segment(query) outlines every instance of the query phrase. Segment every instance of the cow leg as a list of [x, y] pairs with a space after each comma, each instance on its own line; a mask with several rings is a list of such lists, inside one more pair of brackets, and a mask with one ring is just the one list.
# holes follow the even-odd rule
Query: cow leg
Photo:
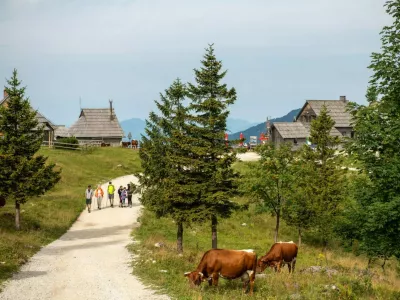
[[255, 275], [256, 275], [254, 271], [251, 271], [250, 274], [250, 280], [249, 278], [250, 286], [250, 294], [252, 297], [253, 293], [255, 280]]
[[213, 283], [212, 277], [210, 277], [207, 279], [209, 286], [212, 286], [212, 281]]
[[295, 257], [292, 261], [292, 274], [294, 272], [296, 263], [296, 259]]
[[280, 273], [281, 271], [282, 262], [278, 262], [277, 267], [277, 272]]
[[289, 272], [290, 274], [291, 272], [292, 267], [291, 266], [292, 262], [288, 262], [290, 263], [287, 263]]
[[241, 277], [241, 279], [243, 283], [243, 293], [246, 293], [248, 285], [250, 280], [249, 277], [249, 273], [246, 271]]
[[218, 286], [218, 284], [219, 274], [217, 273], [213, 273], [212, 276], [212, 285], [214, 286]]

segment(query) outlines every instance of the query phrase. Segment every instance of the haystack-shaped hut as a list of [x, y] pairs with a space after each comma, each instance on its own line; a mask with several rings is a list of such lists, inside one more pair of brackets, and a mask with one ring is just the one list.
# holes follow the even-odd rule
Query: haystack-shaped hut
[[68, 136], [74, 136], [82, 143], [96, 141], [115, 146], [120, 145], [124, 134], [116, 115], [112, 106], [112, 102], [110, 99], [110, 108], [86, 108], [82, 109], [79, 118], [67, 131], [63, 128], [64, 134], [67, 132]]

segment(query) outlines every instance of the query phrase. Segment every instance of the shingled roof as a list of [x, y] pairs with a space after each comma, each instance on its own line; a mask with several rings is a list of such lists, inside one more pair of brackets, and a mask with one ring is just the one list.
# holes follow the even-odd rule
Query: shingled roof
[[300, 114], [308, 103], [311, 107], [317, 116], [319, 115], [323, 105], [327, 107], [328, 114], [330, 115], [335, 122], [335, 127], [351, 127], [351, 117], [350, 113], [346, 109], [347, 101], [339, 100], [307, 100], [303, 108], [299, 113], [297, 117], [298, 118]]
[[276, 129], [284, 139], [289, 138], [306, 138], [309, 134], [307, 130], [303, 124], [299, 122], [274, 122], [271, 126], [276, 128]]
[[110, 108], [99, 108], [97, 109], [82, 109], [79, 119], [69, 128], [68, 132], [72, 135], [78, 138], [80, 137], [83, 138], [85, 137], [90, 138], [106, 138], [122, 138], [124, 134], [113, 108], [112, 110], [112, 118], [110, 115]]
[[[36, 117], [39, 123], [39, 125], [44, 125], [44, 126], [53, 130], [55, 130], [56, 126], [48, 119], [41, 113], [37, 110], [36, 111]], [[9, 96], [5, 94], [5, 97], [0, 101], [0, 105], [3, 105], [9, 98]], [[31, 109], [32, 110], [33, 110], [32, 106]]]
[[[282, 138], [286, 139], [299, 138], [305, 138], [309, 136], [310, 135], [309, 128], [305, 127], [301, 122], [276, 122], [272, 124], [272, 127], [275, 127], [277, 131], [278, 131]], [[330, 135], [335, 136], [337, 136], [341, 137], [342, 135], [334, 126], [331, 130]]]

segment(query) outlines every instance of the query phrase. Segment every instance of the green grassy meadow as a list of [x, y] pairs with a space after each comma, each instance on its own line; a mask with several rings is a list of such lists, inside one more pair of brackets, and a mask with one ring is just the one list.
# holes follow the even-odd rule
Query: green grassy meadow
[[85, 207], [84, 191], [88, 184], [94, 185], [105, 182], [110, 179], [135, 172], [141, 169], [137, 151], [131, 149], [113, 148], [99, 148], [89, 153], [83, 153], [79, 151], [57, 150], [42, 148], [39, 153], [49, 157], [48, 161], [56, 163], [57, 167], [62, 167], [62, 178], [55, 188], [43, 196], [31, 199], [25, 204], [21, 205], [21, 231], [16, 231], [14, 225], [14, 203], [9, 203], [4, 207], [0, 209], [0, 284], [7, 279], [23, 264], [42, 247], [58, 238], [67, 231]]
[[[286, 265], [281, 274], [275, 274], [271, 269], [264, 271], [264, 278], [256, 278], [254, 299], [400, 299], [400, 264], [396, 259], [390, 260], [383, 273], [379, 260], [374, 263], [370, 272], [366, 274], [367, 259], [362, 256], [355, 256], [351, 250], [344, 252], [337, 241], [332, 242], [327, 257], [327, 264], [320, 245], [312, 236], [305, 234], [298, 255], [295, 274], [289, 275]], [[204, 252], [211, 248], [211, 232], [210, 223], [198, 224], [184, 230], [184, 254], [180, 257], [176, 252], [176, 227], [173, 221], [167, 218], [158, 219], [150, 212], [145, 210], [140, 218], [141, 226], [134, 231], [134, 238], [140, 242], [129, 245], [131, 251], [138, 256], [133, 262], [134, 274], [138, 275], [144, 282], [177, 299], [249, 299], [249, 295], [242, 293], [242, 283], [240, 279], [232, 281], [221, 279], [218, 288], [210, 287], [204, 282], [200, 288], [190, 289], [187, 279], [183, 276], [184, 272], [195, 270]], [[229, 249], [254, 249], [259, 256], [264, 255], [269, 249], [273, 243], [275, 220], [269, 213], [255, 213], [255, 206], [250, 206], [250, 210], [236, 213], [229, 219], [220, 221], [218, 229], [218, 247]], [[283, 223], [280, 230], [280, 241], [297, 241], [297, 232]], [[325, 271], [313, 274], [301, 271], [311, 266], [320, 266], [336, 270], [336, 275]], [[244, 173], [248, 172], [248, 163], [240, 162], [235, 167]], [[164, 243], [164, 247], [158, 248], [153, 245], [157, 243]], [[246, 198], [238, 198], [237, 201], [244, 202]]]

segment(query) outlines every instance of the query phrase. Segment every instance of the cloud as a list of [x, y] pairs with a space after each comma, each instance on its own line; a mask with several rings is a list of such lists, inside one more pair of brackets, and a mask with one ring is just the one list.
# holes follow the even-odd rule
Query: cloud
[[[178, 48], [190, 50], [214, 41], [221, 47], [263, 48], [297, 46], [314, 44], [321, 46], [321, 41], [340, 36], [350, 36], [357, 32], [361, 34], [366, 31], [375, 30], [383, 25], [387, 19], [383, 12], [383, 0], [303, 0], [271, 1], [259, 0], [248, 1], [218, 0], [191, 1], [187, 0], [170, 0], [106, 1], [12, 0], [13, 5], [6, 5], [8, 19], [0, 23], [0, 35], [5, 37], [2, 42], [13, 45], [16, 50], [25, 51], [28, 44], [30, 51], [57, 54], [111, 54], [134, 53], [153, 51], [172, 51]], [[14, 31], [12, 35], [4, 35], [10, 28]], [[347, 45], [340, 45], [338, 51]]]

